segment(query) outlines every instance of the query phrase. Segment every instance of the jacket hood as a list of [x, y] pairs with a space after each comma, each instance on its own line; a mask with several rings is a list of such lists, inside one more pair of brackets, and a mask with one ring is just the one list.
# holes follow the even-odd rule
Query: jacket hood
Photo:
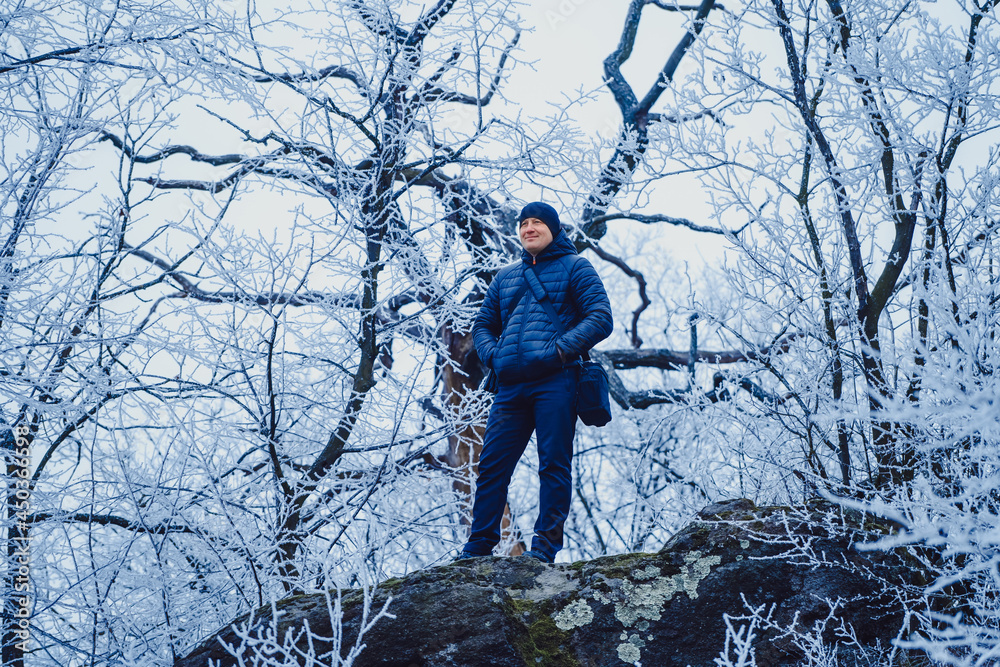
[[[575, 246], [566, 233], [560, 233], [550, 244], [543, 249], [536, 259], [542, 261], [553, 259], [570, 254], [578, 254]], [[527, 264], [533, 264], [534, 260], [531, 254], [526, 250], [522, 249], [521, 256], [523, 262]]]

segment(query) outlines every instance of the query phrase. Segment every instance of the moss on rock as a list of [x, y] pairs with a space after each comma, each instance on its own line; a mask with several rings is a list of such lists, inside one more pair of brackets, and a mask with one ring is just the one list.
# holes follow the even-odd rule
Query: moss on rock
[[514, 639], [514, 643], [526, 666], [541, 665], [556, 667], [580, 667], [580, 663], [573, 654], [570, 645], [570, 634], [558, 626], [546, 609], [550, 604], [538, 603], [526, 598], [518, 598], [508, 597], [506, 604], [511, 619], [523, 627], [524, 632]]

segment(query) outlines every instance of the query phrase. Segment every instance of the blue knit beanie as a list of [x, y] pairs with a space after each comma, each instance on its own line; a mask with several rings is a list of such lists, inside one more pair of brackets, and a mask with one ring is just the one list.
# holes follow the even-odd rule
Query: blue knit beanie
[[560, 233], [560, 221], [557, 211], [551, 206], [543, 202], [533, 202], [528, 204], [522, 209], [519, 219], [519, 223], [528, 218], [536, 218], [542, 221], [549, 229], [554, 239]]

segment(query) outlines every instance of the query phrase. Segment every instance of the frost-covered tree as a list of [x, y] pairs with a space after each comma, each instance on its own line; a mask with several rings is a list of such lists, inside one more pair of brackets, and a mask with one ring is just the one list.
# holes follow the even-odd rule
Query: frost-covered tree
[[154, 11], [138, 2], [22, 2], [5, 5], [0, 22], [0, 277], [0, 326], [4, 377], [1, 419], [8, 486], [4, 513], [3, 628], [2, 662], [9, 665], [24, 665], [26, 649], [40, 661], [71, 664], [74, 654], [103, 655], [109, 643], [107, 617], [96, 599], [106, 598], [118, 571], [96, 579], [92, 575], [107, 566], [98, 555], [103, 527], [119, 523], [139, 541], [157, 529], [111, 502], [120, 492], [105, 493], [118, 481], [98, 471], [115, 456], [112, 449], [93, 457], [94, 434], [118, 429], [121, 422], [110, 416], [151, 386], [122, 363], [149, 320], [120, 317], [122, 309], [135, 309], [135, 299], [117, 274], [128, 253], [123, 244], [128, 217], [122, 203], [131, 187], [127, 179], [92, 179], [93, 144], [108, 123], [127, 123], [144, 96], [136, 81], [168, 75], [162, 65], [195, 55], [198, 41], [211, 37], [208, 9], [195, 3], [161, 4]]
[[[464, 369], [463, 340], [482, 285], [511, 249], [504, 180], [528, 168], [543, 138], [486, 111], [511, 64], [519, 33], [509, 3], [343, 3], [287, 10], [180, 6], [21, 6], [5, 25], [5, 200], [4, 344], [10, 480], [18, 477], [21, 428], [29, 428], [30, 512], [9, 492], [8, 618], [15, 624], [16, 549], [30, 531], [33, 608], [28, 649], [40, 662], [168, 662], [202, 635], [293, 590], [359, 585], [387, 571], [438, 560], [463, 533], [454, 486], [468, 488], [469, 466], [452, 460], [471, 445], [483, 406], [474, 357]], [[5, 662], [22, 659], [10, 625]]]
[[663, 99], [670, 116], [702, 112], [701, 120], [656, 125], [648, 141], [663, 151], [658, 174], [644, 166], [633, 178], [647, 189], [696, 182], [723, 227], [742, 232], [730, 236], [735, 254], [718, 274], [722, 298], [705, 299], [698, 308], [703, 339], [712, 334], [747, 353], [737, 366], [719, 368], [712, 392], [664, 415], [648, 450], [700, 457], [702, 467], [681, 477], [714, 494], [742, 494], [768, 502], [825, 493], [895, 520], [901, 532], [885, 545], [913, 545], [939, 579], [928, 589], [925, 607], [914, 608], [914, 644], [953, 664], [987, 664], [996, 657], [996, 419], [990, 410], [995, 392], [996, 258], [998, 98], [996, 79], [998, 28], [995, 2], [767, 2], [732, 3], [713, 15], [685, 63], [689, 68]]

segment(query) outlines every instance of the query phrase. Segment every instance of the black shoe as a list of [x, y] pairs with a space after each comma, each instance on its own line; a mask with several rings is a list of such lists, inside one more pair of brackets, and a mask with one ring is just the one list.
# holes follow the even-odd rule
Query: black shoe
[[473, 559], [486, 557], [489, 554], [474, 554], [463, 550], [452, 562], [457, 562], [463, 560]]
[[554, 559], [539, 551], [535, 550], [528, 550], [522, 554], [522, 557], [526, 557], [533, 558], [542, 562], [547, 563], [553, 563]]

